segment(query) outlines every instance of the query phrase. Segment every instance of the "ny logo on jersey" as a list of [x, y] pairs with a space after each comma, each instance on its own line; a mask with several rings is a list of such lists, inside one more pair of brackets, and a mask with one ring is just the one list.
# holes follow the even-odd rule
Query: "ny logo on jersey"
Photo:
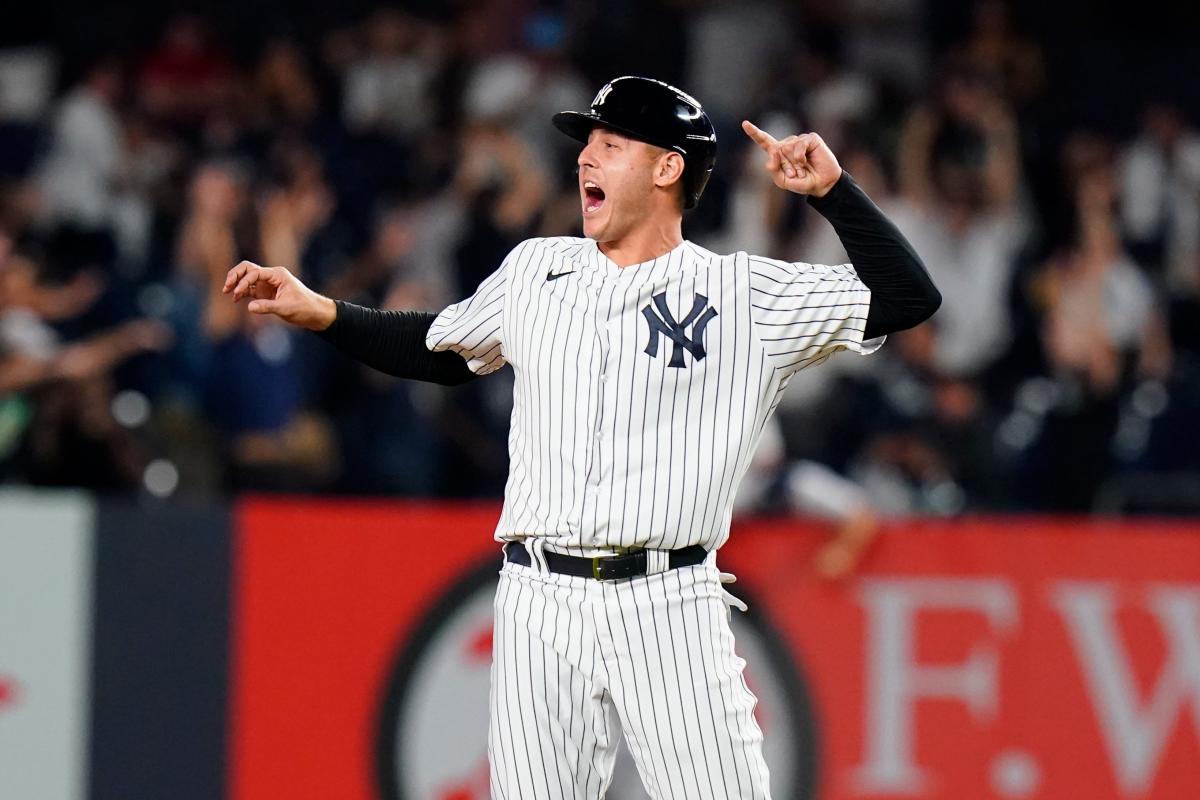
[[[657, 315], [649, 303], [641, 309], [649, 327], [649, 340], [644, 352], [651, 357], [657, 357], [660, 335], [664, 335], [674, 342], [672, 355], [668, 366], [674, 368], [684, 368], [684, 351], [690, 352], [694, 360], [699, 361], [705, 359], [706, 353], [703, 343], [704, 330], [708, 323], [718, 315], [717, 311], [708, 305], [708, 298], [696, 293], [691, 311], [682, 320], [676, 321], [667, 305], [665, 291], [653, 296], [653, 306], [658, 309]], [[692, 325], [692, 337], [688, 338], [685, 330]]]

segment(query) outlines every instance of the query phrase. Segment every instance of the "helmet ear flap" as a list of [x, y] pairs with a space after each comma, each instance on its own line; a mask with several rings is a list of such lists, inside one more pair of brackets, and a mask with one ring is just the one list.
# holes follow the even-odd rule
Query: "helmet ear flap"
[[712, 167], [704, 168], [697, 165], [685, 164], [685, 171], [682, 179], [683, 193], [683, 206], [686, 211], [695, 208], [712, 174]]

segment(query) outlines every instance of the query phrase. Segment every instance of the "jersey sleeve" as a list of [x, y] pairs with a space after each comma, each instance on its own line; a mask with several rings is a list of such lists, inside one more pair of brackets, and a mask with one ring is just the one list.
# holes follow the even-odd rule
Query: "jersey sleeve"
[[752, 318], [760, 340], [778, 368], [793, 372], [821, 361], [843, 348], [861, 354], [871, 354], [883, 344], [884, 336], [864, 342], [863, 337], [870, 304], [870, 290], [860, 279], [850, 264], [833, 266], [788, 262], [749, 256], [748, 262]]
[[461, 354], [472, 372], [481, 375], [496, 371], [505, 365], [502, 333], [507, 291], [509, 265], [512, 259], [511, 253], [496, 271], [483, 280], [473, 295], [444, 309], [433, 321], [426, 337], [426, 347], [434, 352], [450, 350]]

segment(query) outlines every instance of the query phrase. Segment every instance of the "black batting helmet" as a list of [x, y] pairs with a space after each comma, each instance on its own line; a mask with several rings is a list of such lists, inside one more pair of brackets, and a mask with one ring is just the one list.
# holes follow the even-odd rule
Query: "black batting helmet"
[[697, 100], [673, 86], [653, 79], [634, 76], [614, 78], [599, 91], [587, 112], [564, 111], [554, 115], [553, 123], [560, 131], [585, 144], [592, 129], [597, 126], [608, 128], [642, 141], [680, 153], [684, 157], [685, 169], [683, 177], [684, 207], [690, 209], [696, 205], [712, 173], [716, 159], [716, 134], [713, 125]]

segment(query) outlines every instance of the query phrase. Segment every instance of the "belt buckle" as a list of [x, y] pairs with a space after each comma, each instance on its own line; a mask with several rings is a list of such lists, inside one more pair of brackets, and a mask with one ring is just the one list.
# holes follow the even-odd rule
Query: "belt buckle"
[[[622, 568], [628, 563], [628, 559], [643, 551], [632, 548], [621, 548], [617, 555], [591, 557], [592, 567], [592, 575], [595, 580], [602, 582], [611, 582], [623, 580], [640, 573], [628, 572]], [[607, 564], [611, 569], [616, 569], [616, 574], [605, 577], [602, 571], [602, 567]]]

